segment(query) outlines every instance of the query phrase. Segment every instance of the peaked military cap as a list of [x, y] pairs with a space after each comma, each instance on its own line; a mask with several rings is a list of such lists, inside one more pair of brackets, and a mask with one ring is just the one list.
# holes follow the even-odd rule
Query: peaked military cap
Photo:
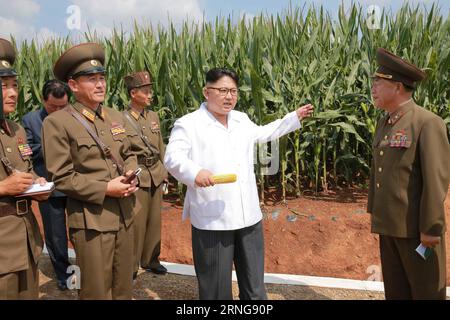
[[64, 52], [56, 62], [53, 70], [55, 77], [59, 80], [66, 82], [70, 79], [73, 79], [80, 76], [98, 73], [105, 73], [104, 62], [105, 64], [105, 53], [103, 47], [96, 43], [85, 43], [73, 47]]
[[376, 54], [377, 62], [379, 66], [374, 75], [374, 77], [377, 77], [399, 82], [411, 88], [416, 88], [418, 82], [422, 81], [426, 76], [424, 72], [416, 66], [404, 60], [398, 56], [382, 48], [378, 48]]
[[15, 61], [16, 53], [14, 48], [11, 42], [5, 39], [0, 38], [0, 77], [2, 77], [17, 76], [17, 72], [13, 69], [13, 66]]
[[124, 78], [125, 84], [128, 90], [150, 85], [153, 83], [150, 74], [146, 71], [141, 71], [125, 76]]

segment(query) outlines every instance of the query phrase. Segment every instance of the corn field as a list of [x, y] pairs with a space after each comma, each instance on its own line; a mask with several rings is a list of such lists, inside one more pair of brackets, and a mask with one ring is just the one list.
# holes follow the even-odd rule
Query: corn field
[[[366, 11], [355, 4], [351, 8], [341, 8], [335, 17], [321, 7], [291, 8], [279, 15], [259, 15], [249, 22], [244, 16], [237, 24], [230, 18], [216, 18], [214, 22], [186, 23], [180, 28], [159, 26], [155, 28], [135, 25], [133, 32], [114, 31], [110, 38], [101, 38], [94, 33], [85, 34], [83, 41], [95, 41], [105, 44], [107, 59], [107, 79], [108, 91], [106, 104], [121, 110], [128, 102], [122, 76], [135, 70], [147, 69], [154, 76], [154, 100], [152, 109], [159, 113], [164, 137], [167, 141], [173, 123], [178, 118], [197, 109], [203, 98], [204, 72], [213, 67], [227, 67], [236, 70], [241, 77], [239, 102], [236, 109], [247, 113], [252, 120], [261, 125], [281, 117], [301, 105], [310, 102], [316, 107], [314, 117], [304, 123], [301, 130], [281, 139], [279, 147], [280, 155], [280, 172], [275, 176], [263, 176], [260, 165], [255, 166], [262, 197], [269, 186], [281, 186], [283, 200], [288, 195], [299, 195], [306, 189], [318, 191], [344, 185], [363, 185], [368, 177], [371, 158], [371, 143], [377, 120], [381, 114], [372, 104], [370, 96], [371, 76], [376, 68], [375, 53], [377, 47], [385, 47], [427, 70], [427, 78], [415, 93], [415, 99], [419, 104], [441, 116], [450, 128], [450, 15], [443, 15], [434, 4], [429, 11], [406, 5], [395, 14], [383, 11], [379, 29], [369, 29], [366, 22]], [[13, 116], [17, 119], [29, 111], [39, 108], [41, 102], [40, 91], [45, 81], [52, 77], [52, 66], [61, 53], [72, 45], [70, 38], [59, 38], [39, 45], [33, 41], [16, 44], [19, 50], [16, 67], [20, 75], [20, 93], [17, 111]]]

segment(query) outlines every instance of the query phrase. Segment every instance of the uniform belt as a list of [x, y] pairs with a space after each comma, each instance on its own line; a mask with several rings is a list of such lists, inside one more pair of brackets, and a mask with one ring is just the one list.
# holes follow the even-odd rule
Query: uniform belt
[[30, 200], [24, 199], [20, 199], [22, 200], [18, 200], [11, 203], [7, 203], [6, 205], [0, 206], [0, 217], [3, 217], [13, 215], [17, 215], [19, 216], [27, 214], [29, 212], [30, 204], [31, 204]]
[[138, 163], [139, 165], [143, 165], [147, 167], [151, 167], [157, 163], [159, 159], [160, 158], [154, 157], [138, 157]]

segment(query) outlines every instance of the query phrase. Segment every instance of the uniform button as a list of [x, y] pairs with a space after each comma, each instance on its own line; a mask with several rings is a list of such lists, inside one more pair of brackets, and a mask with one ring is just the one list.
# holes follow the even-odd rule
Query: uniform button
[[380, 156], [383, 156], [384, 155], [384, 151], [381, 150], [380, 152]]
[[377, 188], [380, 188], [380, 184], [378, 182], [376, 185]]
[[116, 164], [111, 165], [115, 168], [116, 168]]
[[380, 172], [380, 174], [383, 170], [380, 166], [378, 170]]
[[387, 134], [384, 138], [386, 141], [388, 138]]
[[102, 134], [100, 135], [102, 135], [106, 134], [105, 133], [102, 129], [100, 133]]
[[142, 129], [145, 130], [145, 128], [147, 127], [143, 126]]
[[10, 153], [12, 152], [12, 149], [9, 147], [7, 147], [6, 150], [9, 154]]
[[143, 137], [146, 139], [148, 139], [148, 137], [146, 136]]

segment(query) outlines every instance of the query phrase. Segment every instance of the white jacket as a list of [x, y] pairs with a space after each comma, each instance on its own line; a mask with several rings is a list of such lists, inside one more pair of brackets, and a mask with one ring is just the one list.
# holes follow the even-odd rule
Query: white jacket
[[[262, 218], [254, 169], [254, 143], [259, 142], [267, 142], [278, 138], [301, 127], [301, 125], [296, 112], [291, 112], [283, 118], [264, 126], [259, 126], [252, 122], [245, 113], [232, 110], [228, 116], [228, 129], [219, 123], [207, 109], [204, 102], [198, 110], [182, 117], [175, 122], [166, 151], [164, 160], [167, 170], [179, 181], [187, 185], [187, 191], [183, 211], [183, 220], [190, 218], [192, 225], [198, 229], [209, 230], [235, 230], [251, 226], [259, 222]], [[237, 182], [229, 184], [222, 184], [211, 187], [203, 188], [195, 186], [195, 178], [201, 169], [209, 170], [214, 174], [237, 174]]]

